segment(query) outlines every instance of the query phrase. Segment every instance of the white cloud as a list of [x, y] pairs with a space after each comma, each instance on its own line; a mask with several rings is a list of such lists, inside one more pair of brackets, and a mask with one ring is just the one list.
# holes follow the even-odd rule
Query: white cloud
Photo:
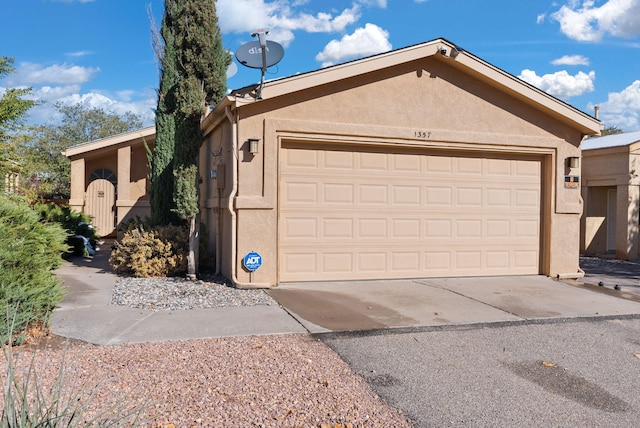
[[70, 85], [68, 86], [56, 86], [58, 87], [45, 86], [38, 88], [33, 88], [33, 94], [36, 99], [50, 103], [54, 103], [60, 99], [71, 96], [78, 93], [81, 89], [81, 85]]
[[589, 109], [592, 111], [595, 105], [600, 106], [600, 120], [607, 126], [615, 126], [627, 132], [640, 131], [640, 80], [637, 80], [620, 92], [609, 93], [607, 101], [602, 103], [595, 104], [589, 103]]
[[[387, 0], [358, 0], [358, 3], [367, 6], [373, 5], [384, 9], [385, 8], [387, 7]], [[422, 2], [427, 0], [414, 0], [417, 2]]]
[[78, 51], [74, 52], [69, 52], [65, 54], [66, 56], [71, 57], [81, 57], [89, 55], [90, 55], [94, 52], [88, 51]]
[[556, 65], [581, 65], [588, 66], [590, 63], [588, 58], [581, 55], [565, 55], [560, 58], [551, 61], [551, 64]]
[[324, 67], [346, 60], [375, 54], [391, 50], [392, 46], [388, 40], [390, 34], [383, 29], [373, 24], [367, 23], [365, 27], [356, 29], [353, 34], [343, 36], [342, 40], [331, 40], [325, 47], [323, 51], [316, 55], [316, 60], [321, 61]]
[[[80, 104], [89, 108], [98, 108], [122, 116], [128, 112], [138, 115], [143, 122], [143, 126], [150, 126], [154, 124], [155, 118], [154, 111], [157, 105], [157, 95], [154, 89], [149, 89], [141, 93], [137, 91], [129, 90], [120, 91], [114, 96], [100, 93], [95, 91], [82, 93], [80, 84], [72, 84], [74, 85], [33, 87], [30, 98], [44, 102], [28, 111], [27, 123], [37, 124], [54, 123], [61, 119], [55, 107], [55, 103], [60, 102], [66, 104]], [[0, 96], [6, 91], [7, 87], [0, 87]]]
[[[351, 8], [347, 8], [338, 14], [334, 14], [326, 12], [321, 12], [314, 15], [294, 10], [288, 1], [280, 0], [269, 2], [262, 0], [217, 0], [216, 6], [221, 33], [249, 33], [262, 28], [269, 30], [270, 39], [281, 43], [286, 47], [295, 37], [293, 32], [299, 30], [314, 33], [322, 32], [327, 33], [344, 31], [348, 25], [355, 23], [360, 17], [360, 5], [354, 4]], [[386, 6], [386, 1], [376, 0], [376, 4]]]
[[355, 6], [350, 9], [346, 9], [340, 14], [335, 17], [327, 13], [319, 13], [314, 16], [309, 14], [303, 13], [294, 16], [290, 14], [278, 16], [274, 16], [269, 19], [269, 25], [277, 28], [281, 28], [289, 30], [303, 30], [312, 33], [322, 33], [339, 32], [344, 31], [347, 26], [356, 22], [359, 17], [359, 7]]
[[96, 92], [83, 93], [85, 94], [75, 93], [58, 99], [61, 103], [73, 105], [78, 104], [88, 108], [98, 108], [122, 116], [128, 111], [141, 117], [144, 126], [153, 125], [155, 116], [154, 110], [157, 106], [157, 99], [155, 93], [149, 92], [146, 98], [135, 101], [131, 98], [131, 94], [127, 93], [124, 99], [115, 98]]
[[539, 14], [536, 19], [536, 23], [539, 24], [543, 23], [544, 22], [546, 18], [546, 14], [542, 13], [544, 14]]
[[578, 96], [586, 93], [594, 91], [595, 71], [590, 71], [588, 74], [581, 71], [575, 75], [571, 75], [565, 70], [559, 71], [555, 73], [538, 76], [535, 71], [524, 69], [518, 77], [536, 87], [554, 96], [564, 100], [574, 96]]
[[606, 33], [616, 37], [630, 38], [640, 35], [640, 0], [609, 0], [600, 6], [596, 6], [594, 0], [569, 0], [568, 4], [562, 7], [551, 16], [560, 23], [561, 32], [573, 40], [594, 42], [600, 41]]
[[57, 84], [61, 85], [80, 84], [89, 81], [95, 73], [99, 72], [100, 68], [83, 67], [64, 63], [45, 67], [39, 64], [31, 63], [21, 63], [16, 69], [15, 74], [8, 75], [4, 82], [11, 86], [16, 85], [34, 86], [36, 85]]

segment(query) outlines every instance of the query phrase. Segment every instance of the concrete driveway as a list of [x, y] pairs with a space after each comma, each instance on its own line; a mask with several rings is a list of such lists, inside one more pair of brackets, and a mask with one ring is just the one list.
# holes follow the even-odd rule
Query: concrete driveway
[[[640, 368], [640, 294], [634, 293], [635, 269], [617, 270], [615, 261], [596, 270], [589, 267], [585, 281], [559, 281], [543, 276], [531, 276], [285, 284], [268, 292], [317, 337], [339, 354], [385, 400], [405, 413], [418, 427], [463, 426], [591, 427], [636, 426], [640, 416], [640, 387], [636, 374]], [[615, 283], [626, 285], [620, 290], [614, 290]]]
[[269, 294], [312, 333], [370, 330], [394, 328], [416, 328], [497, 323], [514, 324], [556, 319], [623, 317], [640, 317], [640, 302], [622, 298], [593, 290], [577, 282], [572, 285], [543, 276], [512, 276], [508, 277], [484, 277], [405, 280], [307, 283], [288, 283], [269, 290]]

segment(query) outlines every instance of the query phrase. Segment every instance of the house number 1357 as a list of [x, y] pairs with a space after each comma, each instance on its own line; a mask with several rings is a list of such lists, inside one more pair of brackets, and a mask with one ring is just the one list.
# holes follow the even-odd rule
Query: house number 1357
[[427, 139], [429, 139], [431, 134], [431, 132], [429, 131], [415, 131], [415, 134], [414, 134], [416, 138]]

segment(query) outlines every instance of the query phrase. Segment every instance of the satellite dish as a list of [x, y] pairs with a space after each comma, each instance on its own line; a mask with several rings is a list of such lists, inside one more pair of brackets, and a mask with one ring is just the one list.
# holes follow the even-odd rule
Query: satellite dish
[[276, 64], [284, 57], [284, 49], [278, 43], [266, 40], [266, 34], [268, 34], [268, 30], [257, 30], [251, 37], [258, 37], [258, 42], [250, 42], [241, 46], [236, 52], [236, 57], [241, 64], [248, 67], [261, 69], [261, 81], [257, 91], [257, 99], [262, 99], [262, 89], [264, 85], [264, 79], [267, 68]]
[[237, 72], [238, 70], [238, 68], [235, 62], [231, 62], [227, 69], [226, 73], [226, 77], [229, 78], [233, 77]]
[[259, 41], [254, 41], [245, 44], [239, 47], [236, 52], [236, 57], [239, 63], [250, 68], [262, 69], [264, 67], [270, 67], [281, 61], [284, 55], [284, 48], [279, 44], [272, 41], [266, 41], [266, 46], [265, 50], [266, 56], [266, 64], [263, 64], [262, 52], [262, 48]]

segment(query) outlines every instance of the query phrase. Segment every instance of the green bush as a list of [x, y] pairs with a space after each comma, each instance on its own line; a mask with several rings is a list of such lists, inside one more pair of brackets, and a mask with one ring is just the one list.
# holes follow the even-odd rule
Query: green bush
[[[0, 278], [0, 340], [3, 344], [9, 341], [10, 335], [8, 326], [13, 324], [13, 331], [22, 332], [33, 322], [42, 322], [48, 326], [49, 315], [62, 298], [62, 290], [59, 280], [53, 271], [60, 266], [63, 260], [61, 256], [67, 249], [65, 242], [67, 234], [59, 224], [41, 222], [38, 213], [30, 207], [24, 199], [11, 195], [0, 194]], [[12, 338], [19, 343], [23, 339], [19, 336]]]
[[186, 274], [187, 269], [188, 231], [186, 227], [169, 225], [165, 226], [157, 226], [149, 230], [145, 230], [145, 226], [141, 223], [136, 226], [135, 222], [129, 222], [122, 239], [117, 242], [110, 255], [109, 262], [117, 273], [139, 277], [157, 277], [176, 276]]
[[60, 206], [53, 204], [38, 204], [34, 207], [39, 213], [44, 222], [58, 222], [68, 233], [67, 243], [69, 246], [69, 251], [65, 253], [63, 257], [68, 258], [71, 256], [89, 256], [88, 251], [85, 244], [85, 240], [81, 236], [89, 239], [89, 242], [94, 249], [99, 238], [95, 229], [91, 225], [91, 217], [87, 214], [74, 211], [69, 206]]

